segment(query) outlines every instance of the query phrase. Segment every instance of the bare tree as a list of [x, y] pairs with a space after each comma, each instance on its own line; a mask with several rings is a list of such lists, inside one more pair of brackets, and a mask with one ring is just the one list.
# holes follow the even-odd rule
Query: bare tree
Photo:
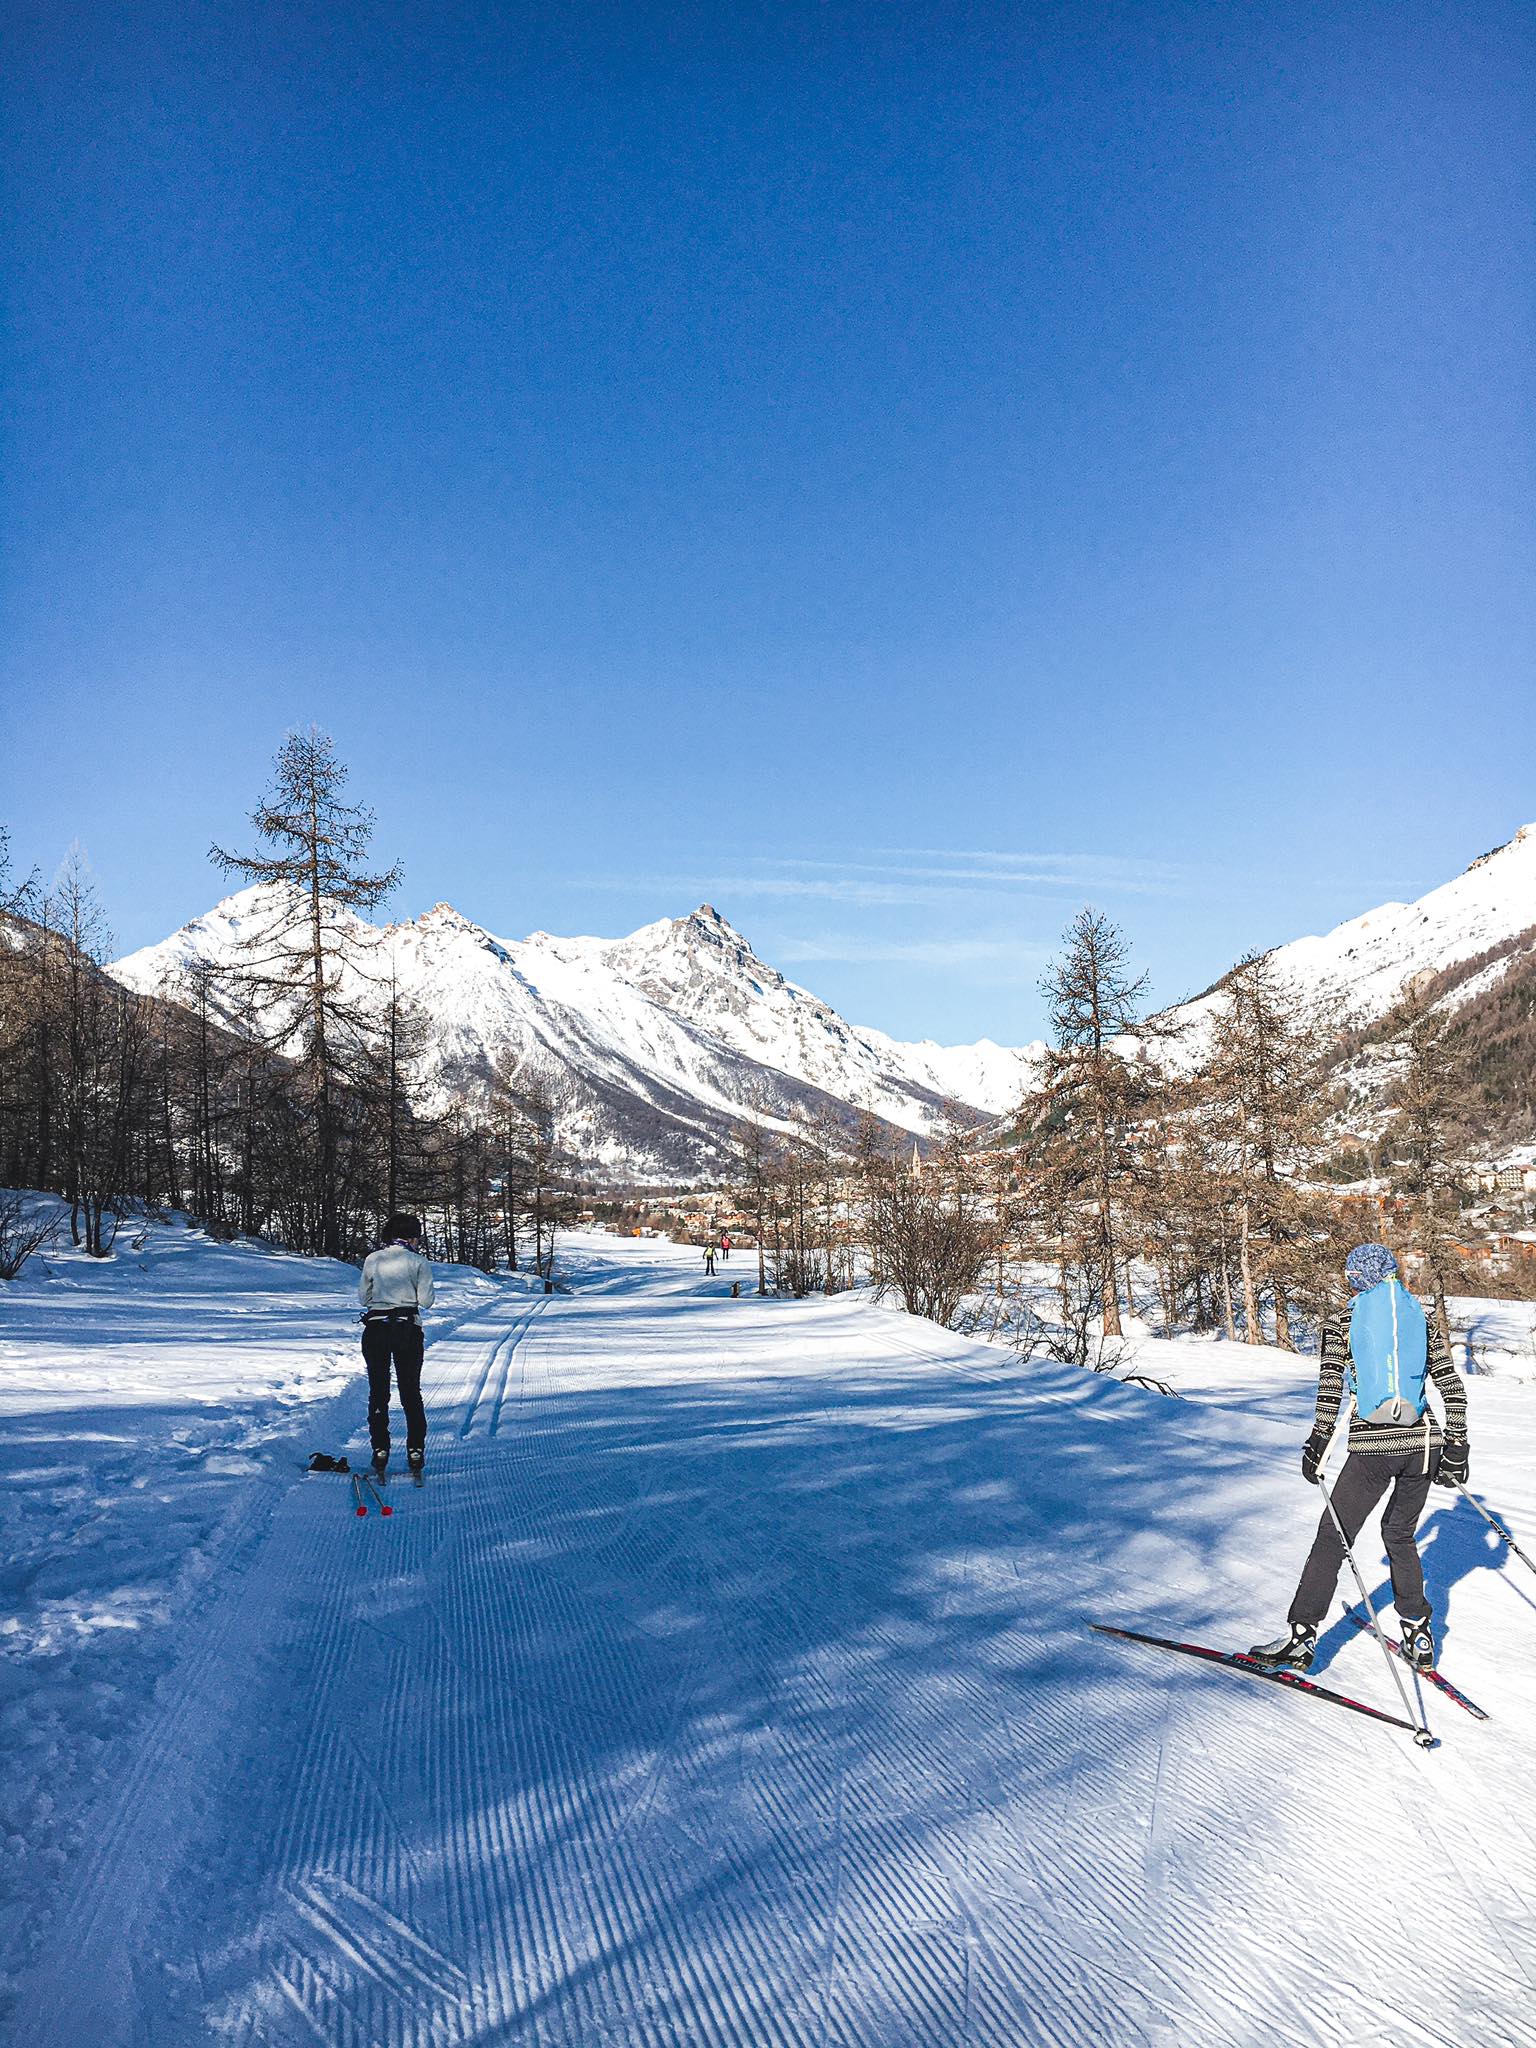
[[29, 1259], [52, 1243], [60, 1229], [60, 1217], [50, 1202], [36, 1203], [19, 1192], [0, 1190], [0, 1281], [15, 1279]]
[[1224, 1159], [1236, 1220], [1236, 1250], [1246, 1342], [1265, 1343], [1260, 1296], [1267, 1289], [1273, 1302], [1277, 1343], [1292, 1349], [1290, 1288], [1297, 1284], [1315, 1293], [1320, 1283], [1316, 1202], [1307, 1192], [1306, 1173], [1322, 1146], [1324, 1039], [1318, 1020], [1281, 985], [1267, 955], [1250, 955], [1228, 976], [1204, 1075], [1210, 1127]]
[[571, 1092], [562, 1078], [539, 1065], [510, 1063], [497, 1078], [493, 1094], [492, 1171], [500, 1181], [501, 1205], [510, 1265], [515, 1269], [517, 1258], [516, 1216], [520, 1211], [525, 1229], [532, 1237], [534, 1270], [547, 1281], [553, 1277], [557, 1229], [570, 1213], [573, 1161], [562, 1135], [562, 1124], [571, 1107]]
[[876, 1292], [895, 1291], [907, 1312], [952, 1327], [966, 1296], [977, 1288], [996, 1252], [997, 1210], [985, 1160], [976, 1154], [967, 1132], [950, 1126], [924, 1159], [868, 1153], [864, 1157], [864, 1224]]
[[762, 1089], [755, 1085], [746, 1102], [747, 1116], [732, 1128], [739, 1173], [738, 1198], [741, 1206], [751, 1218], [757, 1253], [759, 1296], [767, 1295], [766, 1250], [773, 1204], [774, 1145], [766, 1123], [766, 1105]]
[[1121, 1187], [1134, 1175], [1134, 1127], [1149, 1086], [1148, 1074], [1114, 1042], [1136, 1031], [1149, 978], [1129, 974], [1129, 947], [1117, 925], [1088, 906], [1076, 915], [1065, 935], [1066, 952], [1043, 979], [1054, 1040], [1029, 1121], [1051, 1139], [1046, 1151], [1059, 1178], [1080, 1185], [1092, 1205], [1104, 1335], [1121, 1334], [1117, 1202]]
[[338, 1164], [341, 1063], [345, 1046], [366, 1039], [370, 1022], [367, 1006], [347, 990], [348, 971], [366, 970], [364, 947], [350, 913], [373, 908], [397, 886], [401, 868], [371, 874], [363, 864], [374, 830], [373, 812], [342, 800], [347, 774], [328, 735], [313, 727], [286, 735], [276, 758], [273, 784], [250, 817], [265, 851], [241, 855], [213, 846], [211, 856], [218, 868], [264, 887], [259, 928], [244, 944], [239, 979], [269, 1009], [268, 1043], [295, 1046], [309, 1079], [314, 1138], [311, 1165], [316, 1248], [331, 1257], [343, 1255]]
[[419, 1119], [414, 1097], [416, 1077], [431, 1048], [432, 1036], [428, 1017], [401, 992], [396, 964], [391, 956], [382, 985], [382, 1001], [369, 1051], [367, 1086], [375, 1108], [381, 1132], [383, 1206], [388, 1213], [395, 1213], [407, 1199], [407, 1183], [412, 1180], [419, 1145], [418, 1130]]
[[1449, 1034], [1451, 1019], [1416, 996], [1408, 1001], [1404, 1039], [1406, 1063], [1394, 1091], [1394, 1114], [1387, 1133], [1387, 1146], [1399, 1163], [1394, 1177], [1414, 1204], [1416, 1229], [1432, 1291], [1434, 1320], [1448, 1349], [1452, 1340], [1446, 1299], [1457, 1258], [1454, 1227], [1466, 1186], [1474, 1096]]
[[51, 890], [55, 921], [64, 945], [60, 986], [62, 1059], [60, 1077], [64, 1163], [64, 1194], [69, 1203], [72, 1240], [97, 1257], [110, 1250], [116, 1231], [115, 1197], [121, 1194], [119, 1137], [124, 1106], [117, 1084], [117, 1050], [113, 1027], [126, 1009], [106, 983], [99, 966], [110, 942], [87, 866], [78, 848], [72, 848]]

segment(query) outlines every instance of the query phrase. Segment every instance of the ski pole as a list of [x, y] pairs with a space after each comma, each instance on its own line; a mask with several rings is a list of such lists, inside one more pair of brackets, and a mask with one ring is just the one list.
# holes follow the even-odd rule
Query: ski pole
[[1519, 1546], [1506, 1526], [1479, 1501], [1464, 1484], [1458, 1482], [1458, 1489], [1515, 1555], [1535, 1573], [1536, 1565]]
[[1371, 1629], [1375, 1635], [1407, 1716], [1414, 1725], [1414, 1741], [1422, 1748], [1432, 1747], [1435, 1740], [1426, 1723], [1410, 1702], [1406, 1686], [1383, 1633], [1371, 1598], [1332, 1500], [1328, 1487], [1319, 1471], [1317, 1481], [1370, 1620]]

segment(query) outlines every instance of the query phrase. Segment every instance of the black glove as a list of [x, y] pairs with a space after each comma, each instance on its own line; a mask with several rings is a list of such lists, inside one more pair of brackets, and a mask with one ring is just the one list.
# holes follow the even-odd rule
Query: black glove
[[1447, 1438], [1443, 1444], [1435, 1477], [1438, 1484], [1454, 1487], [1466, 1484], [1469, 1472], [1470, 1448], [1467, 1440]]
[[1331, 1440], [1330, 1435], [1315, 1430], [1302, 1448], [1301, 1467], [1304, 1478], [1311, 1484], [1317, 1484], [1320, 1467]]

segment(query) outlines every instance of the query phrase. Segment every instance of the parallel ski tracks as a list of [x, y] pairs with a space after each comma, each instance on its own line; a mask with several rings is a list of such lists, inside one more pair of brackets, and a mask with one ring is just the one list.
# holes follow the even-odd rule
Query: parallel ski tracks
[[[1372, 1851], [1340, 1825], [1315, 1896], [1297, 1894], [1298, 1846], [1343, 1816], [1381, 1745], [1341, 1730], [1337, 1753], [1301, 1752], [1259, 1691], [1171, 1712], [1156, 1676], [1125, 1670], [1109, 1690], [1061, 1617], [1095, 1566], [1010, 1508], [977, 1509], [952, 1557], [887, 1504], [838, 1375], [871, 1373], [868, 1324], [827, 1318], [824, 1365], [805, 1369], [786, 1341], [777, 1373], [797, 1450], [752, 1449], [750, 1394], [733, 1410], [718, 1367], [733, 1310], [702, 1309], [717, 1337], [687, 1356], [688, 1314], [658, 1320], [642, 1289], [584, 1300], [543, 1299], [467, 1323], [429, 1354], [429, 1477], [389, 1521], [348, 1519], [323, 1485], [295, 1488], [245, 1581], [212, 1617], [113, 1813], [39, 1982], [30, 1987], [6, 2048], [190, 2048], [214, 2039], [242, 2048], [501, 2048], [896, 2048], [927, 2041], [964, 2048], [1140, 2048], [1153, 2041], [1416, 2042], [1423, 2031], [1362, 1980], [1339, 1899], [1372, 1883]], [[1453, 1868], [1454, 1901], [1438, 1896], [1457, 1982], [1482, 1981], [1467, 2048], [1536, 2048], [1508, 1953]], [[69, 1999], [75, 1956], [105, 1970], [106, 1995]], [[1034, 1586], [1012, 1567], [1027, 1540]]]

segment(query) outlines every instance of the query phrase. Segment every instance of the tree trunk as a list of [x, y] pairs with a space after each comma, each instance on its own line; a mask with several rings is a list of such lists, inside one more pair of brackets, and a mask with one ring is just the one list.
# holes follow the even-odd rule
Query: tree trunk
[[1288, 1299], [1284, 1283], [1278, 1279], [1272, 1284], [1276, 1323], [1276, 1340], [1278, 1345], [1288, 1350], [1295, 1350], [1290, 1323]]
[[1237, 1341], [1229, 1259], [1229, 1251], [1225, 1218], [1223, 1214], [1219, 1251], [1220, 1304], [1223, 1329], [1227, 1340], [1233, 1342]]
[[1250, 1244], [1251, 1222], [1250, 1204], [1246, 1196], [1242, 1202], [1239, 1241], [1239, 1262], [1245, 1323], [1244, 1341], [1250, 1344], [1264, 1344], [1256, 1286], [1252, 1270]]
[[1102, 1095], [1096, 1107], [1099, 1188], [1098, 1203], [1100, 1237], [1103, 1332], [1104, 1336], [1120, 1336], [1122, 1332], [1117, 1286], [1116, 1249], [1111, 1202], [1107, 1128]]

